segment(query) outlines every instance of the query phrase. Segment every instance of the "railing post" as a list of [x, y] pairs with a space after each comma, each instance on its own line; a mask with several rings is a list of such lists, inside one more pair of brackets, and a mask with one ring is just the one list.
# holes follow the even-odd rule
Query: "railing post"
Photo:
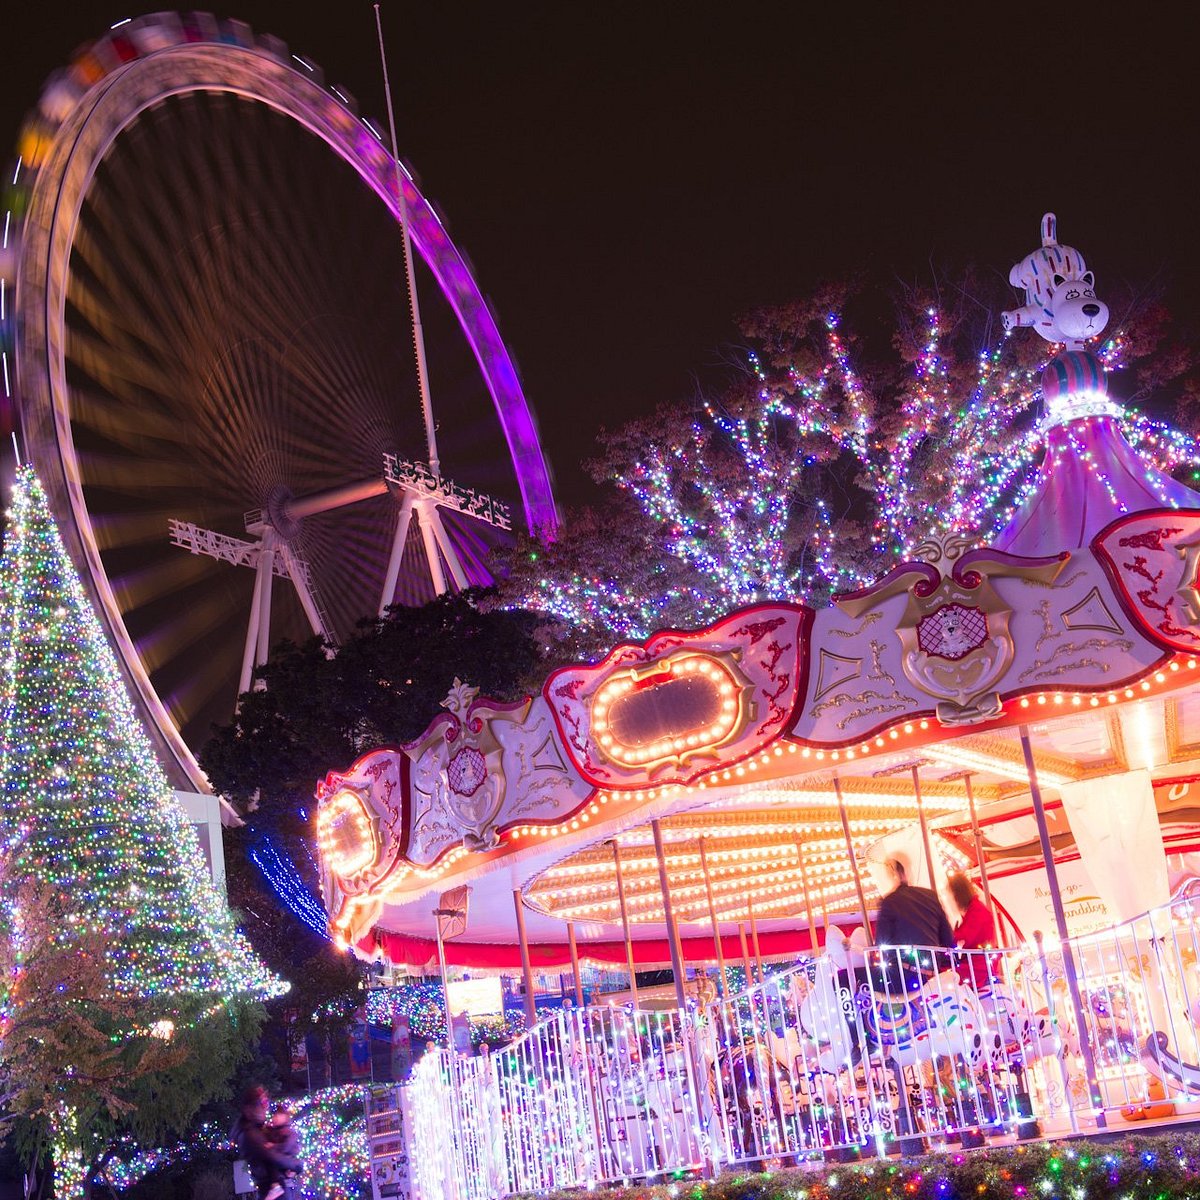
[[1095, 1122], [1098, 1128], [1106, 1128], [1102, 1097], [1099, 1087], [1094, 1056], [1085, 1016], [1085, 1011], [1077, 977], [1073, 951], [1068, 938], [1068, 930], [1045, 812], [1027, 725], [1022, 725], [1019, 730], [1023, 753], [1030, 785], [1034, 814], [1047, 873], [1048, 889], [1051, 897], [1061, 948], [1068, 991], [1077, 1028]]

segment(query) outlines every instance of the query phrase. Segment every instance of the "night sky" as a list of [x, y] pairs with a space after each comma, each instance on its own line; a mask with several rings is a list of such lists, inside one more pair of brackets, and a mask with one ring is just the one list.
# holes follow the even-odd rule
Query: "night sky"
[[[412, 163], [493, 302], [538, 417], [562, 498], [568, 505], [592, 496], [577, 464], [591, 453], [596, 430], [665, 401], [686, 401], [736, 333], [734, 319], [748, 307], [801, 295], [818, 280], [861, 268], [878, 287], [927, 277], [929, 263], [983, 263], [1000, 273], [1036, 246], [1041, 212], [1057, 211], [1061, 238], [1083, 250], [1103, 292], [1106, 279], [1146, 280], [1162, 271], [1180, 311], [1200, 313], [1200, 240], [1196, 233], [1196, 18], [1152, 19], [1156, 6], [726, 5], [389, 3], [384, 8], [403, 156]], [[284, 39], [357, 96], [364, 114], [384, 117], [372, 8], [365, 0], [245, 0], [227, 13]], [[45, 76], [80, 44], [136, 11], [97, 3], [18, 4], [6, 12], [0, 96], [0, 142], [10, 145]]]

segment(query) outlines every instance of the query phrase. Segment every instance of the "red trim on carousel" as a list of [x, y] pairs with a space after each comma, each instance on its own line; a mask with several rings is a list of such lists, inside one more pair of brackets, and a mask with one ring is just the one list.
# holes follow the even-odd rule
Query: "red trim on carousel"
[[[438, 960], [435, 940], [378, 930], [358, 942], [356, 949], [369, 958], [379, 948], [391, 962], [401, 965], [422, 966]], [[446, 961], [450, 966], [521, 970], [520, 946], [512, 943], [475, 943], [453, 940], [445, 943]], [[760, 931], [758, 939], [764, 961], [798, 957], [809, 952], [810, 942], [806, 931]], [[624, 969], [627, 961], [625, 943], [620, 940], [577, 943], [581, 962], [608, 964]], [[533, 970], [559, 969], [571, 970], [570, 948], [565, 943], [533, 943], [529, 947]], [[669, 967], [671, 959], [667, 938], [633, 940], [634, 964], [642, 968]], [[709, 966], [716, 964], [715, 944], [711, 936], [681, 938], [684, 963]], [[742, 964], [741, 943], [737, 935], [723, 935], [720, 941], [728, 965]], [[824, 927], [818, 927], [817, 932], [818, 948], [824, 945]]]
[[1200, 645], [1186, 646], [1165, 636], [1163, 631], [1150, 624], [1144, 611], [1133, 604], [1130, 589], [1121, 575], [1118, 564], [1105, 545], [1105, 541], [1126, 526], [1149, 519], [1164, 521], [1177, 520], [1186, 515], [1197, 516], [1200, 510], [1188, 509], [1156, 508], [1143, 510], [1119, 516], [1099, 531], [1091, 540], [1090, 549], [1108, 578], [1120, 606], [1138, 629], [1152, 642], [1169, 650], [1172, 656], [1193, 657], [1200, 653]]

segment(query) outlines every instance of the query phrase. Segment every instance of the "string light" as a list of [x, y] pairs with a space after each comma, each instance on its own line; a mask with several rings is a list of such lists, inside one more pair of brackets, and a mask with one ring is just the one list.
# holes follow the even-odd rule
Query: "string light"
[[[732, 414], [709, 402], [693, 422], [686, 437], [651, 439], [615, 481], [650, 518], [668, 562], [639, 579], [636, 592], [605, 572], [592, 574], [546, 557], [512, 600], [613, 640], [642, 640], [665, 623], [709, 623], [737, 607], [769, 599], [797, 600], [821, 608], [832, 594], [857, 589], [878, 578], [930, 538], [968, 532], [986, 543], [1003, 530], [1063, 453], [1075, 453], [1114, 501], [1118, 499], [1084, 427], [1110, 420], [1145, 463], [1138, 477], [1163, 504], [1174, 504], [1164, 472], [1200, 481], [1200, 445], [1193, 437], [1100, 395], [1044, 398], [1041, 375], [1055, 348], [1032, 360], [1020, 341], [1005, 337], [961, 364], [943, 348], [947, 332], [939, 309], [927, 308], [914, 344], [903, 349], [912, 366], [897, 391], [872, 389], [852, 360], [836, 310], [813, 325], [824, 350], [804, 366], [748, 359], [757, 386], [751, 412]], [[1119, 332], [1092, 350], [1106, 374], [1128, 366], [1129, 340]]]
[[249, 857], [259, 869], [276, 895], [299, 920], [323, 938], [329, 939], [328, 919], [323, 905], [304, 883], [294, 863], [282, 852], [269, 835], [263, 835], [249, 851]]
[[171, 1019], [188, 997], [208, 997], [200, 1012], [211, 1011], [212, 1003], [239, 996], [265, 998], [287, 990], [257, 959], [213, 887], [195, 833], [179, 807], [127, 695], [114, 656], [67, 555], [40, 483], [28, 467], [18, 470], [0, 572], [0, 797], [6, 829], [21, 833], [14, 867], [49, 881], [68, 904], [67, 926], [106, 938], [109, 978], [115, 992], [162, 1001], [148, 1021]]

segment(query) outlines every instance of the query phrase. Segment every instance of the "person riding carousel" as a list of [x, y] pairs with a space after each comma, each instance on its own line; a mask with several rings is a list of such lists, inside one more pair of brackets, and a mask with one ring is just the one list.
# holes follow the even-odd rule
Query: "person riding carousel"
[[881, 978], [878, 983], [881, 990], [911, 992], [919, 990], [928, 976], [947, 965], [949, 958], [934, 954], [934, 948], [952, 950], [955, 946], [954, 934], [936, 891], [909, 883], [909, 867], [901, 857], [892, 856], [884, 863], [885, 875], [880, 889], [883, 893], [877, 919], [875, 941]]
[[[995, 919], [966, 875], [956, 871], [947, 878], [947, 887], [961, 917], [954, 930], [955, 941], [959, 949], [973, 951], [993, 949], [998, 945]], [[959, 977], [965, 983], [971, 984], [978, 991], [991, 985], [994, 971], [991, 955], [969, 954], [959, 959], [958, 966]]]

